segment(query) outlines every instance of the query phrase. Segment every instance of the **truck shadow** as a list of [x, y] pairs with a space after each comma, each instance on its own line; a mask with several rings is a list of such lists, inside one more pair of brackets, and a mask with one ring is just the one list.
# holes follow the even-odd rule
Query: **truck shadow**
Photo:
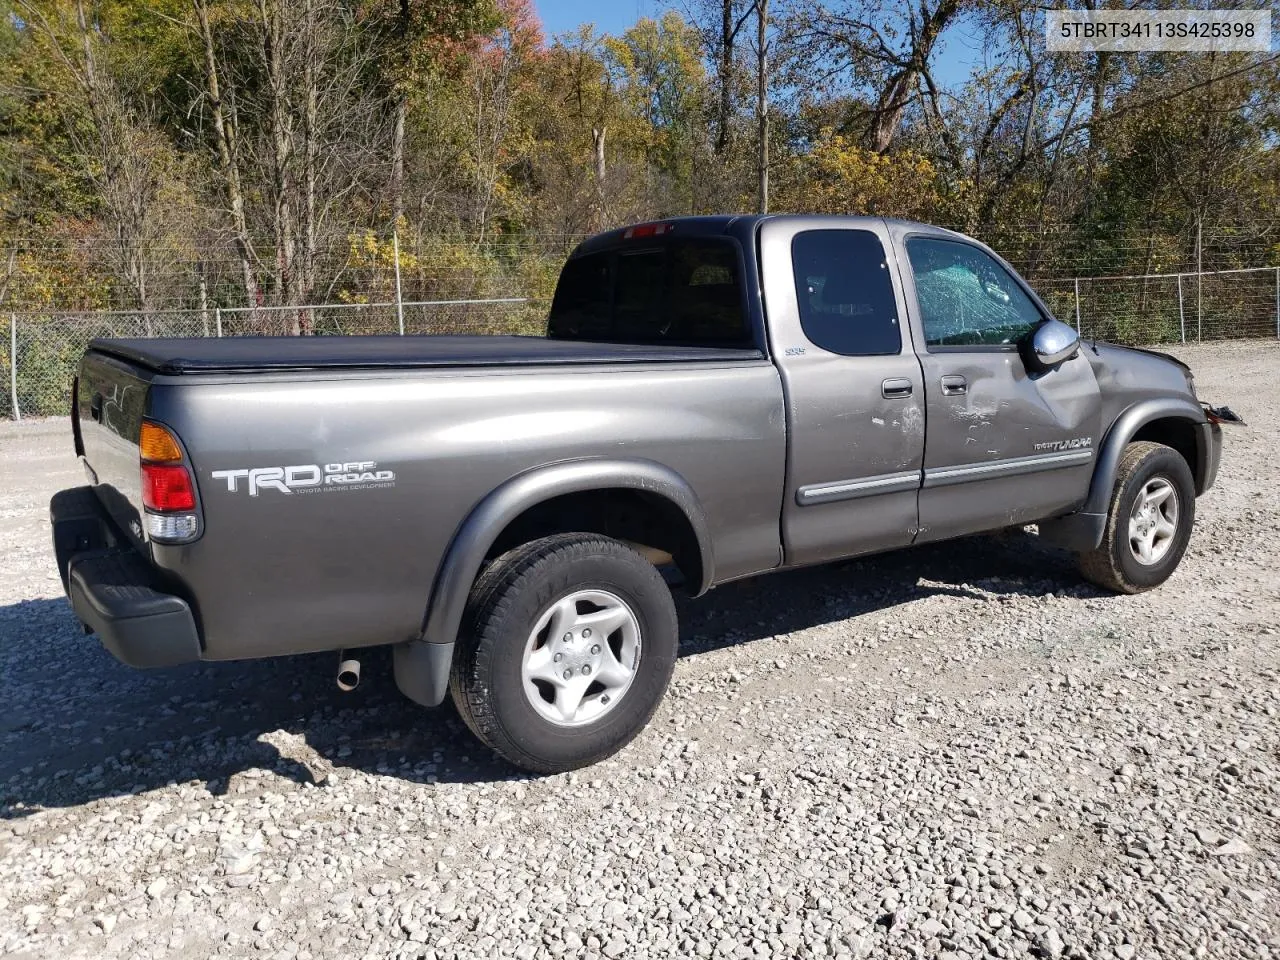
[[[449, 704], [430, 712], [403, 698], [394, 687], [387, 650], [370, 650], [364, 657], [363, 683], [354, 694], [340, 694], [333, 681], [336, 657], [328, 654], [222, 664], [208, 663], [156, 672], [136, 671], [118, 664], [91, 638], [84, 637], [64, 598], [25, 601], [0, 607], [0, 686], [5, 692], [0, 721], [0, 819], [16, 820], [43, 808], [76, 806], [111, 796], [141, 793], [173, 783], [190, 782], [216, 795], [244, 785], [238, 781], [271, 774], [321, 786], [334, 766], [426, 783], [510, 780], [524, 777], [474, 742]], [[922, 548], [726, 585], [701, 600], [680, 600], [681, 657], [882, 610], [930, 595], [1095, 593], [1078, 579], [1067, 556], [1020, 532]]]

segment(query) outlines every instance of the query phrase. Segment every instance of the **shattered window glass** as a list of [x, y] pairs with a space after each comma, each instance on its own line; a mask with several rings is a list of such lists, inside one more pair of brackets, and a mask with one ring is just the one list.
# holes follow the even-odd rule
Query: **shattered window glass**
[[918, 237], [907, 240], [907, 249], [915, 280], [917, 296], [927, 344], [931, 346], [948, 346], [1012, 344], [1025, 335], [1044, 319], [1039, 309], [1003, 267], [983, 251], [960, 242]]

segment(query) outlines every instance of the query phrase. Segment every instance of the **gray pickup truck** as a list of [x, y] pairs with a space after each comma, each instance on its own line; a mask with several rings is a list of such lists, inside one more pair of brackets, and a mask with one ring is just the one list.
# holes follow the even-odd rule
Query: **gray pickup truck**
[[348, 337], [98, 340], [85, 353], [75, 386], [71, 426], [89, 485], [59, 492], [50, 504], [57, 561], [76, 616], [124, 663], [140, 667], [341, 650], [340, 684], [358, 680], [358, 648], [391, 644], [396, 683], [412, 700], [434, 707], [449, 693], [479, 739], [517, 766], [545, 773], [586, 765], [616, 752], [644, 727], [666, 690], [678, 649], [673, 586], [698, 596], [719, 584], [759, 574], [1029, 523], [1078, 555], [1083, 576], [1111, 591], [1136, 592], [1162, 584], [1180, 562], [1191, 534], [1196, 498], [1215, 481], [1227, 411], [1201, 404], [1187, 366], [1161, 354], [1080, 340], [992, 250], [962, 235], [916, 223], [858, 217], [729, 216], [667, 220], [613, 231], [582, 242], [563, 267], [544, 337]]

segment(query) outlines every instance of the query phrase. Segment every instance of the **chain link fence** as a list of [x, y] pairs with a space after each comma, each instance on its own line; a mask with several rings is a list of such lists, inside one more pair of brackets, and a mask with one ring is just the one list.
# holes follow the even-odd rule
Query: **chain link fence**
[[[242, 307], [151, 311], [17, 312], [0, 314], [0, 366], [7, 389], [0, 403], [0, 417], [62, 415], [69, 408], [71, 380], [84, 348], [93, 338], [399, 334], [543, 334], [548, 303], [545, 299], [503, 298], [313, 305], [294, 307]], [[1128, 344], [1166, 344], [1228, 339], [1280, 338], [1280, 270], [1279, 266], [1207, 272], [1032, 280], [1033, 285], [1058, 317], [1076, 327], [1083, 336]]]
[[69, 409], [71, 385], [80, 357], [91, 340], [100, 338], [332, 335], [511, 334], [542, 335], [549, 301], [524, 298], [505, 298], [492, 300], [461, 300], [360, 304], [333, 304], [280, 308], [211, 308], [204, 310], [65, 312], [0, 312], [0, 364], [5, 390], [0, 405], [0, 417], [63, 415]]
[[1075, 326], [1083, 336], [1132, 345], [1182, 343], [1230, 339], [1280, 338], [1280, 266], [1191, 273], [1135, 275], [1033, 281], [1033, 285], [1060, 319]]

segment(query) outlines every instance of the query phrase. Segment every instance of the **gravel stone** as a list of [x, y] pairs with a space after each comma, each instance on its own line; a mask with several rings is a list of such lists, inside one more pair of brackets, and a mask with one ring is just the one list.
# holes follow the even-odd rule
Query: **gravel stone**
[[1245, 842], [1237, 838], [1232, 838], [1210, 851], [1211, 855], [1220, 857], [1227, 856], [1237, 856], [1249, 854], [1253, 852], [1253, 848]]
[[938, 936], [945, 930], [945, 926], [941, 922], [935, 918], [928, 918], [921, 923], [919, 927], [919, 931], [922, 937], [926, 939], [930, 939]]

